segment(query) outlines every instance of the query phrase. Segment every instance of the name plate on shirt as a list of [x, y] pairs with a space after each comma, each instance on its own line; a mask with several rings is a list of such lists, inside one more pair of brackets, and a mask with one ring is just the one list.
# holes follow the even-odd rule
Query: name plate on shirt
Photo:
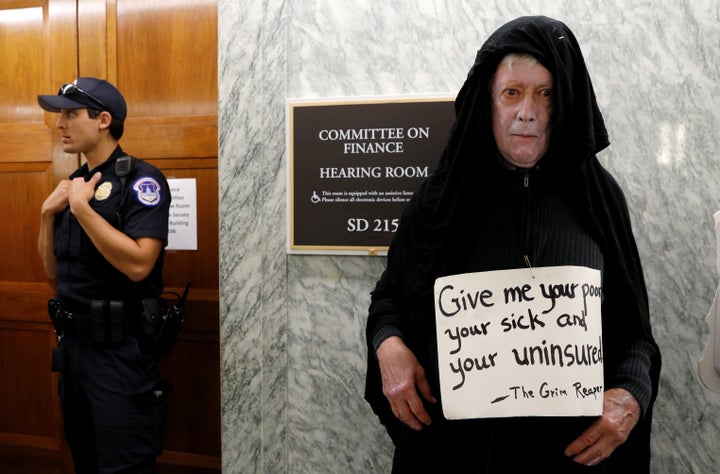
[[604, 388], [601, 307], [601, 274], [599, 270], [575, 266], [556, 266], [492, 271], [453, 275], [437, 279], [434, 286], [439, 370], [443, 413], [449, 419], [531, 416], [596, 416], [602, 413]]

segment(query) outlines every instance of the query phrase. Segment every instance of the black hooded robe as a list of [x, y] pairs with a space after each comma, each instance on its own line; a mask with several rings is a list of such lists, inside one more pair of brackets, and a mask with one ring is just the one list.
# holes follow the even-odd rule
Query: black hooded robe
[[[580, 48], [572, 32], [563, 23], [546, 17], [521, 17], [502, 26], [484, 43], [455, 102], [456, 120], [436, 172], [421, 185], [403, 213], [398, 231], [389, 249], [386, 269], [373, 291], [367, 326], [368, 362], [365, 397], [389, 433], [395, 446], [393, 472], [524, 472], [528, 469], [556, 472], [649, 473], [652, 409], [657, 393], [661, 362], [659, 350], [652, 335], [645, 282], [624, 196], [613, 178], [595, 156], [610, 144]], [[436, 278], [465, 272], [525, 267], [523, 256], [529, 254], [534, 266], [579, 264], [601, 269], [603, 277], [602, 315], [605, 388], [623, 387], [639, 400], [643, 414], [627, 441], [600, 465], [589, 469], [564, 457], [562, 450], [595, 420], [590, 417], [528, 417], [446, 421], [439, 405], [425, 404], [434, 422], [417, 434], [394, 417], [382, 390], [379, 367], [374, 354], [379, 334], [399, 334], [424, 367], [435, 397], [440, 395], [432, 289]], [[551, 141], [546, 154], [532, 170], [515, 169], [499, 158], [491, 129], [489, 83], [499, 63], [507, 53], [528, 53], [553, 74], [553, 105]], [[532, 184], [530, 192], [521, 188], [528, 175]]]

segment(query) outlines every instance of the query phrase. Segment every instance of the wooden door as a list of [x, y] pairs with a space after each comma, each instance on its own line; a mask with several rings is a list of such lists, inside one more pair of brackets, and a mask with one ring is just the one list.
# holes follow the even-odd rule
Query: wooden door
[[57, 394], [57, 376], [50, 372], [50, 350], [55, 341], [46, 311], [46, 301], [54, 294], [45, 277], [36, 250], [40, 205], [56, 183], [80, 165], [80, 157], [62, 153], [54, 123], [57, 115], [44, 113], [37, 104], [36, 95], [55, 92], [61, 84], [81, 75], [105, 78], [116, 85], [128, 101], [128, 116], [122, 144], [125, 151], [160, 167], [169, 178], [195, 178], [198, 207], [198, 251], [168, 251], [165, 266], [166, 290], [180, 292], [187, 280], [192, 280], [186, 322], [173, 352], [161, 365], [163, 375], [173, 383], [176, 391], [170, 395], [165, 450], [160, 459], [159, 472], [220, 472], [220, 388], [219, 365], [217, 122], [217, 0], [174, 1], [170, 0], [3, 0], [0, 4], [0, 126], [5, 131], [0, 137], [0, 191], [6, 211], [0, 233], [0, 329], [0, 461], [4, 472], [71, 473], [72, 465], [63, 440]]

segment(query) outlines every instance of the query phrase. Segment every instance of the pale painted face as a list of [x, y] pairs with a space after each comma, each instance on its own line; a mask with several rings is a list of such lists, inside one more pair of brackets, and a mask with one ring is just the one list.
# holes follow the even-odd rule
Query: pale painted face
[[491, 100], [493, 133], [500, 153], [509, 163], [522, 168], [531, 168], [546, 154], [550, 140], [550, 127], [552, 111], [552, 101], [553, 79], [551, 73], [539, 63], [532, 65], [519, 61], [510, 66], [506, 63], [501, 63], [496, 72], [491, 89], [492, 96]]

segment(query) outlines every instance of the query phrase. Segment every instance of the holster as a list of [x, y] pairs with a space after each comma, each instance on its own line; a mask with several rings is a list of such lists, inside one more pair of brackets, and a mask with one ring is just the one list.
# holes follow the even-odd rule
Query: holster
[[53, 325], [53, 327], [58, 337], [62, 337], [63, 333], [59, 316], [61, 305], [59, 300], [55, 298], [48, 300], [48, 313]]
[[[160, 357], [167, 357], [170, 353], [178, 336], [184, 320], [184, 307], [178, 307], [178, 305], [173, 305], [168, 308], [167, 305], [155, 340], [156, 351]], [[161, 300], [166, 304], [165, 300]]]
[[64, 354], [63, 349], [60, 345], [64, 333], [60, 316], [61, 305], [58, 299], [53, 298], [48, 301], [48, 312], [50, 319], [51, 319], [58, 343], [59, 344], [51, 349], [51, 371], [60, 372], [64, 369]]

